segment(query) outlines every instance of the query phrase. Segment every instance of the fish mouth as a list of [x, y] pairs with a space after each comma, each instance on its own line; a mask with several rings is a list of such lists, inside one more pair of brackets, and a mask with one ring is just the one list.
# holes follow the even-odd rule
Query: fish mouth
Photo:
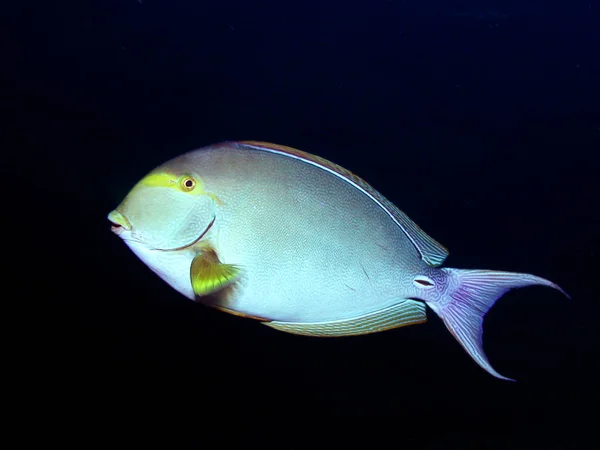
[[109, 221], [112, 222], [111, 231], [117, 235], [121, 235], [124, 231], [131, 231], [132, 227], [128, 219], [122, 214], [116, 210], [114, 210], [109, 213], [108, 218]]

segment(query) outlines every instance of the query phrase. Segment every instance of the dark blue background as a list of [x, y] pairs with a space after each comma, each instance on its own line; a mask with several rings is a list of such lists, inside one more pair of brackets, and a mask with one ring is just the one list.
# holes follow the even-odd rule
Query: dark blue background
[[[30, 310], [27, 337], [35, 351], [27, 354], [34, 409], [50, 411], [46, 418], [69, 424], [99, 415], [105, 421], [117, 415], [134, 418], [146, 410], [158, 419], [209, 416], [231, 424], [275, 415], [296, 425], [298, 417], [333, 425], [343, 416], [393, 416], [392, 424], [368, 435], [407, 449], [424, 443], [434, 448], [598, 448], [584, 440], [597, 407], [598, 347], [598, 213], [600, 129], [600, 1], [486, 1], [195, 1], [123, 0], [78, 2], [28, 2], [4, 7], [2, 89], [9, 189], [34, 202], [17, 202], [34, 219], [20, 222], [35, 247], [24, 255], [29, 289], [21, 293]], [[485, 318], [485, 346], [494, 367], [519, 383], [497, 381], [475, 365], [430, 310], [428, 324], [368, 336], [330, 340], [293, 336], [191, 303], [164, 284], [110, 232], [106, 216], [140, 177], [160, 163], [183, 152], [222, 140], [259, 139], [295, 147], [331, 159], [366, 179], [451, 251], [447, 266], [530, 272], [556, 281], [574, 297], [569, 301], [545, 287], [508, 292]], [[310, 427], [300, 426], [286, 437], [290, 446], [306, 437]], [[354, 432], [342, 429], [337, 437], [354, 439]], [[263, 422], [256, 435], [272, 434]], [[12, 157], [26, 157], [12, 167]], [[108, 426], [102, 436], [113, 436]]]

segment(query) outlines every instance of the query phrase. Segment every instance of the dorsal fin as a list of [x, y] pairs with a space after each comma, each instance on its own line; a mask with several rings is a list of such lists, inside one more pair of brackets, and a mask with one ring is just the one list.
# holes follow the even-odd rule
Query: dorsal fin
[[365, 181], [351, 172], [336, 164], [321, 157], [299, 150], [285, 146], [270, 143], [255, 141], [240, 141], [234, 143], [241, 146], [269, 152], [283, 154], [319, 167], [345, 180], [355, 186], [384, 208], [404, 232], [420, 254], [422, 260], [429, 265], [435, 267], [441, 265], [448, 255], [448, 250], [424, 232], [403, 212]]

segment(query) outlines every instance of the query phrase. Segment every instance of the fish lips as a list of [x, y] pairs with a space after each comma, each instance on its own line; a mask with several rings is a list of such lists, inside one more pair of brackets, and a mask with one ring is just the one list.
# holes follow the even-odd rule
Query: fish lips
[[112, 210], [108, 215], [108, 221], [112, 222], [111, 231], [118, 236], [122, 235], [125, 231], [131, 231], [132, 227], [128, 219], [122, 214], [116, 210]]
[[112, 226], [111, 227], [111, 231], [114, 233], [118, 236], [119, 236], [125, 231], [123, 227], [119, 225], [114, 225]]

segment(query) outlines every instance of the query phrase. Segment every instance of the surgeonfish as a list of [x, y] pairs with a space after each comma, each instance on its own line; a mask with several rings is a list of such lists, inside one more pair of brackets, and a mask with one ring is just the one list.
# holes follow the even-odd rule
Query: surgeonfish
[[254, 319], [277, 330], [302, 335], [329, 337], [367, 334], [426, 322], [426, 304], [432, 309], [475, 362], [493, 376], [507, 380], [492, 367], [483, 349], [483, 317], [496, 301], [510, 289], [533, 285], [548, 286], [567, 294], [555, 283], [534, 275], [490, 270], [471, 270], [441, 267], [448, 254], [446, 249], [423, 231], [405, 214], [367, 183], [349, 171], [323, 158], [285, 146], [253, 141], [220, 143], [183, 154], [153, 169], [135, 185], [117, 208], [108, 215], [113, 230], [145, 264], [169, 285], [187, 298], [232, 314]]

